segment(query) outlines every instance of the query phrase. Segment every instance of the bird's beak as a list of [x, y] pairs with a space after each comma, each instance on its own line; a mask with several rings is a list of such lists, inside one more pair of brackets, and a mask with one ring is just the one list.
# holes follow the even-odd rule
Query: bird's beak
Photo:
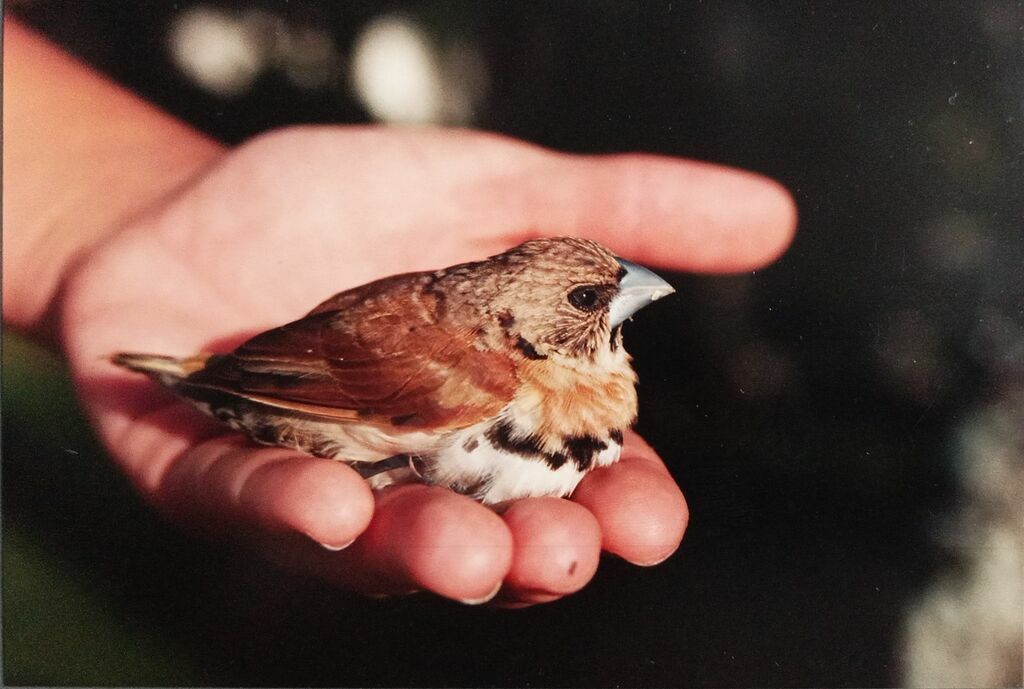
[[636, 311], [651, 303], [676, 291], [670, 284], [648, 269], [623, 259], [617, 258], [625, 273], [619, 283], [619, 289], [617, 294], [611, 301], [609, 305], [609, 319], [611, 327], [617, 326], [633, 315]]

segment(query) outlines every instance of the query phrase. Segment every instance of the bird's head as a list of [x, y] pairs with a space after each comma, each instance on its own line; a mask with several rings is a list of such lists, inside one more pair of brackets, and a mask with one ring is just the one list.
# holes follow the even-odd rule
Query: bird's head
[[599, 243], [582, 238], [553, 238], [531, 240], [487, 260], [502, 276], [500, 290], [493, 297], [492, 310], [501, 327], [528, 358], [543, 358], [553, 354], [573, 358], [585, 357], [592, 359], [602, 353], [620, 349], [620, 325], [642, 307], [676, 290], [648, 269], [617, 257]]

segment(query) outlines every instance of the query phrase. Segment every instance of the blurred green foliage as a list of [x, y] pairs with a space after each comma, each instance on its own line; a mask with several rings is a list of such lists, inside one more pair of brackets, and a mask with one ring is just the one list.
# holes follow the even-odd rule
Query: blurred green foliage
[[131, 541], [161, 527], [149, 516], [124, 529], [113, 528], [131, 513], [145, 512], [97, 444], [76, 405], [66, 368], [55, 355], [6, 330], [3, 336], [3, 639], [4, 683], [22, 685], [67, 685], [180, 684], [201, 682], [200, 675], [170, 632], [125, 605], [121, 583], [116, 581], [117, 563], [104, 562], [117, 553], [106, 548], [112, 537]]

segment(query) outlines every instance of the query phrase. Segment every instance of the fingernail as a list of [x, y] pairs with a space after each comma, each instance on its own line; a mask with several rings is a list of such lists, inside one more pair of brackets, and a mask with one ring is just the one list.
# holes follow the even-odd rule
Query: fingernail
[[314, 537], [307, 533], [306, 535], [316, 543], [325, 549], [334, 552], [340, 551], [346, 549], [354, 543], [356, 538], [342, 544], [331, 544], [320, 541]]
[[499, 582], [495, 588], [487, 595], [481, 598], [473, 599], [459, 599], [460, 602], [466, 605], [480, 605], [488, 602], [495, 598], [501, 589], [503, 582]]
[[664, 562], [672, 556], [676, 551], [674, 550], [659, 559], [652, 561], [645, 562], [630, 560], [626, 560], [634, 565], [642, 567], [653, 567], [658, 565]]

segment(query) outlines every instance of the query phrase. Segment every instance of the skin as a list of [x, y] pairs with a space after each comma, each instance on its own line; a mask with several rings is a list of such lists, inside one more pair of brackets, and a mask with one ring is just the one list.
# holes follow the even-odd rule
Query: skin
[[703, 163], [642, 155], [584, 157], [555, 153], [509, 139], [469, 131], [359, 127], [295, 128], [268, 133], [228, 152], [96, 75], [10, 20], [5, 29], [5, 170], [4, 233], [4, 320], [42, 338], [53, 337], [67, 356], [84, 408], [111, 455], [146, 499], [176, 522], [207, 536], [242, 540], [270, 559], [360, 592], [383, 596], [423, 589], [456, 600], [518, 606], [547, 602], [579, 590], [593, 577], [602, 550], [640, 565], [655, 565], [676, 551], [689, 518], [684, 497], [655, 452], [635, 434], [628, 433], [621, 462], [586, 477], [570, 501], [541, 498], [520, 501], [500, 515], [444, 488], [400, 486], [376, 494], [347, 466], [279, 449], [252, 446], [139, 376], [116, 369], [104, 357], [123, 348], [179, 354], [232, 347], [256, 332], [293, 319], [335, 292], [390, 274], [441, 267], [498, 252], [531, 237], [574, 234], [593, 238], [633, 261], [665, 269], [723, 273], [755, 269], [775, 259], [790, 242], [796, 221], [792, 199], [778, 184], [752, 174]]

